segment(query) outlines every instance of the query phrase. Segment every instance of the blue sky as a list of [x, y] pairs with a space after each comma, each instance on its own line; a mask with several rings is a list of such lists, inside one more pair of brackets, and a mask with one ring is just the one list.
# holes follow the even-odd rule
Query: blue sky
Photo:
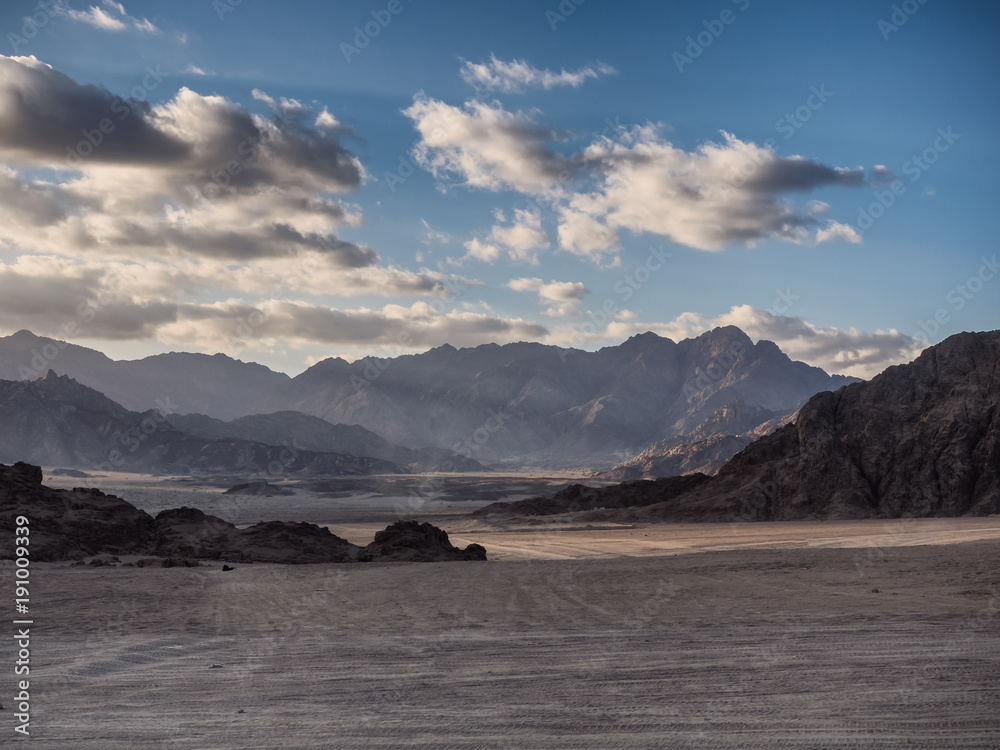
[[[0, 13], [0, 192], [8, 195], [0, 232], [0, 335], [24, 328], [130, 358], [167, 350], [221, 351], [295, 374], [324, 356], [384, 356], [441, 345], [526, 340], [595, 349], [650, 329], [677, 340], [729, 322], [829, 371], [869, 376], [955, 331], [995, 329], [1000, 303], [995, 176], [998, 87], [998, 9], [976, 2], [794, 4], [751, 0], [676, 3], [526, 2], [483, 4], [424, 2], [265, 3], [258, 1], [5, 3]], [[241, 173], [220, 185], [229, 162]], [[88, 131], [103, 142], [79, 149]]]

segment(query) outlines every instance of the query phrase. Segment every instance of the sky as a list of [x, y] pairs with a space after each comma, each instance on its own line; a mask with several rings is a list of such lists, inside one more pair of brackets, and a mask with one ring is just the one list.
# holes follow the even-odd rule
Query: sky
[[395, 356], [440, 346], [533, 341], [592, 350], [649, 330], [679, 340], [730, 323], [830, 372], [869, 377], [958, 331], [997, 329], [1000, 298], [997, 125], [1000, 112], [1000, 7], [970, 0], [812, 3], [742, 0], [666, 3], [554, 0], [471, 3], [395, 0], [266, 3], [261, 0], [8, 1], [0, 11], [0, 336], [24, 329], [131, 359], [167, 351], [221, 352], [295, 375], [325, 357]]

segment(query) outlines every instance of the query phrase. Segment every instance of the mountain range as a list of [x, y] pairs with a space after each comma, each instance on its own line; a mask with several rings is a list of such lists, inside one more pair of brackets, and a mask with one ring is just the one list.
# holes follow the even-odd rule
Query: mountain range
[[[753, 342], [740, 328], [724, 327], [678, 343], [649, 332], [593, 352], [530, 343], [492, 344], [460, 349], [445, 345], [423, 353], [387, 359], [324, 359], [295, 377], [220, 355], [169, 353], [132, 361], [115, 361], [93, 350], [22, 331], [0, 340], [0, 377], [12, 380], [39, 378], [50, 370], [96, 390], [134, 413], [157, 409], [173, 428], [204, 439], [238, 439], [274, 443], [292, 433], [297, 448], [368, 455], [406, 466], [432, 466], [456, 455], [494, 467], [609, 468], [660, 442], [662, 450], [676, 450], [680, 445], [715, 440], [707, 462], [689, 462], [687, 468], [720, 465], [745, 437], [771, 428], [796, 410], [813, 394], [855, 381], [788, 358], [770, 341]], [[328, 425], [361, 427], [369, 433], [330, 435]]]
[[486, 506], [478, 514], [548, 515], [583, 511], [587, 521], [752, 521], [841, 518], [941, 517], [1000, 514], [1000, 331], [957, 334], [926, 350], [912, 363], [891, 367], [871, 380], [812, 396], [793, 422], [755, 441], [731, 458], [713, 478], [702, 474], [627, 482], [604, 489], [573, 485], [555, 496]]
[[206, 438], [177, 429], [159, 411], [132, 412], [93, 389], [51, 371], [34, 381], [0, 381], [0, 462], [13, 463], [15, 459], [77, 468], [155, 473], [318, 474], [367, 474], [398, 473], [404, 470], [390, 461], [368, 456], [300, 449], [289, 443], [269, 444], [232, 436]]

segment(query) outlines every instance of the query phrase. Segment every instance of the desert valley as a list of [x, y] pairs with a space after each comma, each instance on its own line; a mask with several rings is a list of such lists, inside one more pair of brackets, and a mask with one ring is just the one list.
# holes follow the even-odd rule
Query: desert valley
[[0, 748], [43, 750], [998, 750], [1000, 738], [1000, 219], [997, 207], [1000, 6], [976, 0], [796, 3], [743, 0], [506, 0], [502, 3], [394, 0], [4, 0], [0, 7], [0, 577]]
[[[697, 471], [618, 483], [610, 451], [594, 471], [495, 470], [443, 445], [393, 447], [360, 426], [350, 428], [294, 411], [232, 419], [128, 410], [69, 374], [101, 384], [100, 375], [71, 370], [3, 384], [4, 458], [58, 456], [61, 465], [42, 470], [23, 463], [0, 469], [0, 515], [10, 527], [20, 515], [29, 518], [33, 649], [35, 741], [46, 747], [126, 748], [159, 746], [169, 734], [181, 747], [331, 747], [403, 747], [777, 747], [993, 747], [1000, 690], [1000, 566], [995, 551], [1000, 540], [1000, 333], [960, 334], [873, 379], [819, 392], [785, 418], [752, 423], [776, 410], [729, 399], [771, 396], [754, 383], [760, 360], [753, 344], [733, 359], [726, 374], [692, 400], [661, 398], [697, 438], [733, 438], [756, 430], [762, 435], [708, 474]], [[526, 432], [531, 422], [515, 408], [536, 386], [545, 350], [486, 349], [492, 366], [451, 387], [474, 402], [482, 380], [496, 393], [501, 374], [523, 373], [489, 409]], [[635, 384], [650, 367], [650, 348], [674, 346], [653, 336], [594, 385], [606, 409], [569, 408], [586, 416], [622, 407], [615, 380]], [[588, 443], [588, 431], [611, 429], [597, 420], [560, 418], [556, 442]], [[367, 438], [377, 457], [322, 450], [346, 445], [342, 432]], [[711, 360], [737, 332], [718, 330], [703, 338]], [[345, 393], [344, 374], [324, 379], [324, 388]], [[14, 547], [0, 539], [0, 551], [13, 573]], [[276, 446], [253, 441], [269, 428]]]

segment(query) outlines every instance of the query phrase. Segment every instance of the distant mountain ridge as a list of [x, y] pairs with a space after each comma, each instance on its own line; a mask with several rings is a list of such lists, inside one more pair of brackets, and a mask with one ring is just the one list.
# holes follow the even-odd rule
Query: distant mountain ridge
[[[725, 326], [679, 343], [650, 333], [636, 335], [621, 344], [591, 352], [533, 343], [491, 344], [461, 349], [445, 345], [426, 352], [382, 360], [367, 358], [350, 363], [338, 358], [323, 360], [294, 378], [220, 355], [166, 354], [131, 362], [115, 362], [95, 351], [21, 332], [0, 340], [0, 376], [17, 377], [37, 354], [44, 365], [48, 354], [57, 354], [50, 364], [54, 372], [67, 374], [136, 412], [156, 407], [182, 415], [199, 414], [226, 421], [262, 414], [297, 412], [341, 425], [358, 425], [394, 445], [418, 452], [428, 448], [451, 451], [482, 463], [502, 467], [609, 468], [659, 442], [696, 432], [723, 407], [737, 403], [766, 412], [789, 413], [815, 393], [856, 381], [790, 359], [771, 341], [754, 342], [739, 328]], [[725, 436], [723, 425], [712, 431], [706, 424], [700, 440]]]
[[391, 444], [371, 431], [357, 425], [332, 424], [319, 418], [292, 411], [267, 414], [255, 414], [226, 422], [199, 414], [179, 415], [167, 415], [166, 419], [169, 424], [186, 433], [211, 440], [231, 439], [248, 440], [271, 445], [291, 445], [298, 449], [317, 452], [340, 453], [376, 458], [392, 462], [411, 472], [480, 472], [488, 470], [477, 461], [444, 449], [432, 448], [413, 450]]
[[49, 369], [59, 375], [66, 375], [104, 394], [127, 409], [140, 412], [155, 408], [165, 412], [205, 413], [220, 419], [230, 419], [247, 414], [245, 406], [256, 401], [265, 392], [288, 382], [289, 377], [258, 364], [241, 362], [222, 354], [211, 355], [179, 352], [157, 355], [134, 361], [116, 361], [95, 350], [62, 341], [36, 336], [29, 331], [21, 330], [7, 337], [0, 337], [0, 380], [33, 380], [45, 376]]
[[723, 406], [739, 402], [770, 412], [792, 412], [816, 392], [837, 388], [857, 379], [831, 375], [801, 362], [793, 362], [769, 341], [754, 343], [736, 327], [726, 327], [677, 343], [650, 333], [634, 336], [622, 344], [592, 352], [528, 343], [483, 346], [467, 349], [444, 347], [380, 362], [324, 360], [264, 397], [262, 412], [289, 408], [332, 421], [361, 425], [400, 445], [447, 447], [493, 465], [593, 468], [602, 464], [608, 467], [660, 440], [693, 432]]
[[269, 445], [254, 441], [228, 438], [204, 439], [178, 430], [158, 411], [132, 412], [93, 389], [51, 371], [36, 381], [0, 381], [0, 462], [13, 463], [17, 460], [87, 469], [164, 473], [317, 474], [355, 474], [398, 473], [402, 470], [394, 463], [376, 458], [335, 453], [300, 450], [288, 445]]

